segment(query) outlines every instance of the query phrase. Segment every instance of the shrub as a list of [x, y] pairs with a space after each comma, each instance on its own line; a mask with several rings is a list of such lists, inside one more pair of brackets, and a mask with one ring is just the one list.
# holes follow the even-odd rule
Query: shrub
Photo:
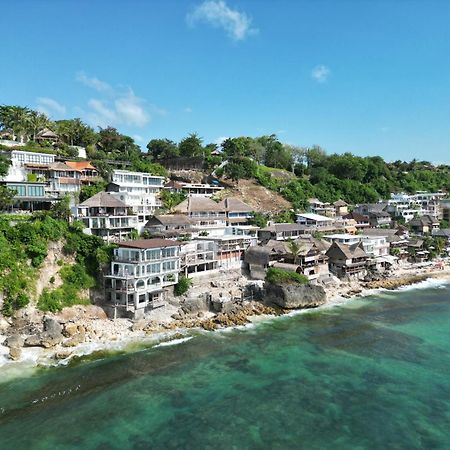
[[266, 275], [266, 281], [272, 284], [299, 284], [303, 285], [308, 283], [308, 279], [305, 275], [276, 268], [269, 268]]
[[176, 296], [180, 296], [184, 294], [188, 291], [191, 286], [192, 283], [191, 279], [188, 278], [184, 276], [180, 276], [178, 283], [174, 286], [174, 293]]

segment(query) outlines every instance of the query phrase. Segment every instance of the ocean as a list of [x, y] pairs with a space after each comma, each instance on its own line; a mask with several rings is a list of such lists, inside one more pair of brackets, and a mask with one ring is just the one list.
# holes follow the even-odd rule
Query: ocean
[[450, 449], [450, 284], [427, 282], [420, 287], [378, 293], [341, 304], [259, 322], [249, 327], [215, 332], [193, 332], [190, 339], [180, 339], [168, 345], [145, 347], [134, 346], [126, 351], [96, 354], [76, 361], [66, 367], [26, 370], [12, 378], [3, 379], [0, 372], [0, 448], [5, 450], [108, 449], [437, 449]]

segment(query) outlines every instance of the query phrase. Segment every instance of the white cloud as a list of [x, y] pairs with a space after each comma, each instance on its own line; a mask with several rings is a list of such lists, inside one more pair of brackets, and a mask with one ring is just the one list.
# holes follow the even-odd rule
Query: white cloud
[[101, 80], [96, 77], [89, 77], [82, 71], [81, 71], [76, 74], [76, 81], [77, 81], [85, 85], [98, 91], [99, 92], [104, 92], [111, 91], [112, 87], [107, 83]]
[[108, 83], [100, 80], [95, 77], [87, 77], [84, 72], [78, 72], [75, 79], [84, 85], [99, 92], [100, 98], [92, 98], [88, 101], [86, 109], [77, 108], [92, 126], [118, 126], [125, 125], [142, 128], [149, 123], [154, 115], [167, 115], [166, 111], [152, 104], [148, 104], [144, 99], [134, 94], [133, 90], [129, 87], [121, 85], [114, 87]]
[[256, 28], [251, 28], [252, 19], [248, 17], [246, 13], [234, 10], [227, 6], [226, 2], [222, 0], [206, 0], [195, 8], [192, 13], [187, 15], [187, 23], [193, 26], [198, 22], [210, 24], [212, 27], [224, 29], [231, 38], [237, 41], [246, 39], [249, 36], [258, 32]]
[[143, 143], [144, 142], [144, 138], [141, 136], [136, 134], [131, 137], [135, 140], [135, 141], [139, 143]]
[[221, 146], [223, 142], [229, 138], [228, 136], [222, 136], [217, 138], [212, 142], [219, 146]]
[[148, 113], [144, 110], [143, 106], [144, 100], [134, 95], [134, 94], [131, 90], [126, 96], [118, 98], [114, 101], [116, 113], [119, 119], [119, 121], [125, 124], [139, 127], [143, 127], [150, 121], [150, 117]]
[[321, 83], [325, 83], [328, 79], [331, 74], [331, 71], [327, 66], [323, 65], [319, 65], [315, 67], [314, 67], [312, 71], [311, 72], [311, 76], [316, 82]]
[[40, 97], [36, 99], [37, 103], [37, 110], [49, 116], [53, 114], [61, 115], [66, 113], [66, 107], [62, 105], [55, 100], [47, 97]]

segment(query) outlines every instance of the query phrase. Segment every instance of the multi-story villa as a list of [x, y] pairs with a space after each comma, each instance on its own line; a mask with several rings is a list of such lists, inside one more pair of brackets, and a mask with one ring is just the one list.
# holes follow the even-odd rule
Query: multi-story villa
[[180, 247], [178, 242], [164, 239], [142, 239], [140, 240], [121, 242], [115, 250], [111, 267], [110, 274], [105, 277], [105, 283], [106, 301], [114, 315], [131, 315], [135, 318], [141, 317], [150, 309], [163, 305], [169, 288], [178, 282], [178, 274], [180, 270]]
[[193, 240], [191, 241], [183, 242], [180, 247], [181, 269], [185, 276], [197, 276], [210, 274], [210, 273], [218, 268], [217, 244], [213, 241], [209, 240]]
[[355, 243], [351, 245], [341, 244], [343, 243], [333, 242], [329, 249], [327, 250], [326, 255], [329, 259], [329, 267], [330, 271], [339, 277], [354, 277], [358, 278], [367, 274], [367, 262], [368, 256], [363, 249], [361, 243]]
[[191, 237], [193, 233], [199, 231], [193, 227], [193, 223], [190, 218], [182, 214], [168, 214], [166, 215], [156, 215], [150, 218], [148, 222], [144, 225], [144, 230], [154, 236], [169, 238]]
[[176, 212], [188, 216], [194, 224], [195, 227], [205, 232], [210, 236], [223, 234], [226, 226], [226, 212], [221, 206], [209, 198], [201, 197], [189, 197], [174, 208]]
[[68, 166], [67, 164], [60, 162], [56, 162], [49, 165], [48, 170], [49, 191], [61, 197], [67, 194], [74, 194], [80, 191], [81, 185], [81, 172], [78, 170]]
[[180, 192], [190, 196], [211, 197], [224, 189], [225, 188], [221, 186], [202, 183], [190, 183], [179, 181], [170, 181], [165, 184], [164, 188], [172, 192]]
[[129, 206], [138, 217], [140, 232], [145, 224], [155, 212], [157, 208], [160, 208], [162, 204], [159, 198], [159, 194], [164, 184], [164, 177], [152, 175], [148, 173], [133, 172], [122, 170], [114, 170], [111, 183], [108, 184], [107, 190], [112, 196]]
[[125, 204], [108, 193], [101, 191], [77, 206], [76, 218], [83, 221], [86, 227], [84, 231], [88, 234], [92, 234], [103, 238], [108, 241], [119, 241], [128, 238], [131, 232], [138, 229], [138, 223], [137, 216], [131, 213]]
[[329, 217], [313, 213], [297, 213], [296, 216], [296, 222], [301, 225], [312, 228], [316, 230], [325, 230], [330, 231], [334, 229], [334, 219]]
[[80, 172], [80, 179], [82, 183], [89, 185], [98, 181], [101, 179], [97, 170], [90, 162], [86, 161], [67, 161], [66, 164], [69, 167]]
[[228, 226], [239, 225], [247, 225], [249, 221], [253, 216], [253, 208], [248, 205], [240, 200], [236, 198], [226, 198], [220, 202], [219, 205], [226, 213], [226, 222]]
[[335, 206], [329, 203], [326, 203], [322, 202], [316, 198], [311, 198], [307, 201], [309, 202], [308, 211], [310, 213], [326, 216], [331, 218], [336, 216], [336, 210]]

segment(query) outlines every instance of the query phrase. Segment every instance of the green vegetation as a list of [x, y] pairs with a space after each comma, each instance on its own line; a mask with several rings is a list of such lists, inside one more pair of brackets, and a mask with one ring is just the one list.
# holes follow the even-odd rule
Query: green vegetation
[[60, 273], [63, 283], [61, 287], [53, 290], [44, 289], [43, 292], [39, 298], [37, 305], [40, 310], [54, 312], [60, 311], [64, 307], [72, 306], [76, 304], [89, 304], [89, 299], [80, 296], [79, 289], [86, 289], [94, 287], [96, 283], [94, 277], [88, 274], [85, 267], [81, 263], [77, 263], [71, 266], [65, 266], [61, 268]]
[[182, 275], [181, 277], [180, 275], [178, 282], [174, 287], [174, 293], [176, 296], [180, 296], [184, 294], [188, 291], [191, 286], [192, 282], [192, 280]]
[[272, 284], [280, 285], [281, 284], [298, 284], [302, 285], [308, 283], [308, 279], [305, 275], [296, 273], [297, 272], [292, 272], [272, 267], [267, 270], [266, 277], [266, 281]]
[[[99, 237], [85, 235], [82, 231], [82, 224], [75, 222], [69, 225], [66, 221], [58, 217], [59, 210], [46, 213], [37, 213], [28, 217], [19, 217], [4, 215], [0, 216], [0, 290], [4, 299], [2, 310], [3, 314], [9, 316], [16, 310], [26, 305], [33, 293], [38, 271], [47, 255], [49, 242], [64, 241], [64, 252], [68, 255], [73, 255], [77, 263], [73, 266], [62, 266], [60, 274], [64, 282], [62, 287], [54, 295], [52, 291], [43, 294], [39, 300], [39, 307], [45, 310], [45, 305], [49, 305], [50, 310], [54, 310], [55, 306], [81, 301], [77, 293], [81, 289], [91, 287], [103, 265], [109, 262], [111, 258], [112, 248], [104, 243]], [[25, 291], [28, 295], [24, 296]]]
[[163, 207], [169, 211], [167, 212], [172, 212], [173, 208], [179, 204], [186, 199], [186, 195], [183, 193], [173, 193], [167, 190], [163, 190], [160, 195], [160, 198], [163, 204]]

